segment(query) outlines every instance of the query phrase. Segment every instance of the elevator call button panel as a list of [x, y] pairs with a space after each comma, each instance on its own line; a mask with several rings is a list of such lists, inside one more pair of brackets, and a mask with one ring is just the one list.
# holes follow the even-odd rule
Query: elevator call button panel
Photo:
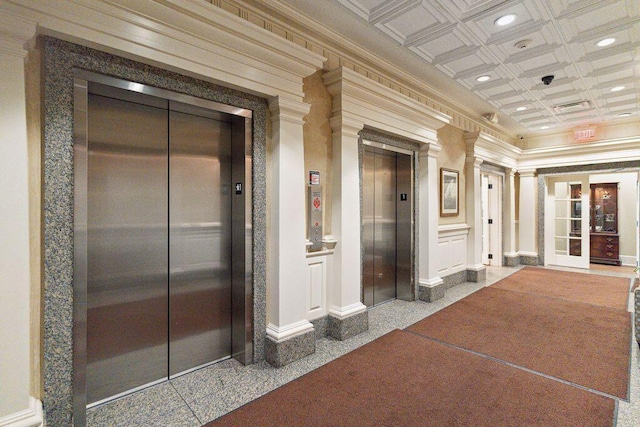
[[322, 205], [323, 201], [322, 196], [322, 188], [319, 186], [310, 186], [308, 189], [308, 228], [308, 238], [311, 243], [310, 251], [318, 251], [322, 249]]

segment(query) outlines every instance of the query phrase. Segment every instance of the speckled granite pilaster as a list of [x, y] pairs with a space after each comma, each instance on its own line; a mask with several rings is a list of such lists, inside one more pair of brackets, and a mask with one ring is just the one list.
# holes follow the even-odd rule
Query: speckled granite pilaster
[[443, 281], [443, 285], [442, 285], [445, 290], [465, 282], [467, 279], [467, 270], [463, 270], [456, 273], [441, 277]]
[[268, 336], [265, 339], [265, 357], [268, 363], [277, 368], [282, 367], [295, 361], [303, 358], [314, 353], [315, 351], [316, 336], [315, 331], [311, 330], [279, 342], [277, 342]]
[[421, 301], [430, 302], [434, 302], [438, 300], [443, 298], [445, 294], [445, 288], [444, 283], [433, 287], [429, 287], [418, 285], [418, 297]]
[[514, 267], [520, 265], [520, 257], [516, 255], [517, 256], [504, 256], [503, 259], [503, 266], [508, 267]]
[[467, 281], [476, 283], [481, 282], [486, 280], [486, 268], [482, 268], [482, 269], [475, 271], [477, 270], [468, 270], [466, 271], [467, 275]]
[[523, 265], [534, 266], [541, 265], [538, 257], [534, 256], [519, 255], [519, 260], [520, 258], [520, 264]]
[[635, 334], [636, 340], [640, 346], [640, 288], [636, 288], [634, 292], [635, 320]]
[[327, 331], [326, 335], [338, 340], [344, 340], [359, 334], [368, 330], [368, 311], [364, 311], [342, 319], [339, 319], [331, 315], [328, 316]]
[[44, 276], [44, 396], [45, 424], [52, 426], [67, 426], [72, 424], [73, 326], [73, 166], [73, 111], [74, 69], [82, 69], [218, 102], [253, 110], [253, 257], [253, 332], [254, 362], [264, 360], [264, 340], [266, 325], [266, 133], [267, 105], [264, 99], [140, 63], [48, 37], [42, 37], [38, 43], [38, 49], [43, 49], [44, 145], [44, 201]]

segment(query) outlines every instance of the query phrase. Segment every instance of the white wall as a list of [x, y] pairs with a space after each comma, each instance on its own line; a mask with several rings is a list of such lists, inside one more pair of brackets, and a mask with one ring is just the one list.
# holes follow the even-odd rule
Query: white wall
[[619, 183], [618, 198], [618, 223], [619, 245], [619, 251], [622, 262], [626, 265], [635, 265], [636, 253], [636, 226], [637, 194], [636, 186], [637, 176], [637, 172], [630, 172], [628, 173], [600, 174], [590, 176], [590, 184], [601, 183]]
[[10, 417], [30, 408], [29, 389], [30, 385], [29, 354], [29, 303], [30, 285], [29, 250], [28, 174], [24, 73], [24, 63], [21, 57], [0, 53], [0, 136], [0, 296], [0, 388], [0, 426]]

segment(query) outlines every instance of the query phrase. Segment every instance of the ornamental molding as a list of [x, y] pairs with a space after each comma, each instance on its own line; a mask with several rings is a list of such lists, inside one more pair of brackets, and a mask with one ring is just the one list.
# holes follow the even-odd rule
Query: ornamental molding
[[332, 110], [334, 117], [342, 117], [342, 121], [349, 122], [350, 126], [362, 129], [366, 126], [403, 137], [423, 144], [437, 144], [437, 130], [450, 123], [451, 117], [434, 109], [371, 80], [356, 72], [344, 67], [340, 67], [323, 75], [324, 84], [333, 97], [333, 106]]
[[158, 66], [265, 97], [284, 96], [299, 100], [303, 98], [302, 79], [322, 68], [325, 58], [237, 16], [206, 3], [183, 0], [164, 0], [160, 2], [133, 2], [126, 0], [61, 0], [54, 2], [43, 2], [39, 0], [7, 0], [0, 3], [0, 17], [20, 16], [25, 21], [37, 23], [37, 34], [47, 35], [146, 63]]

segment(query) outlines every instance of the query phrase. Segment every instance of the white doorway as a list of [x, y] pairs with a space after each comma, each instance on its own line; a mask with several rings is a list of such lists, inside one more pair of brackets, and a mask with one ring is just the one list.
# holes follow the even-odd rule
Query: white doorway
[[590, 257], [589, 240], [589, 175], [573, 175], [560, 177], [546, 177], [545, 228], [545, 265], [555, 265], [588, 269]]
[[502, 266], [502, 176], [485, 172], [481, 172], [481, 199], [482, 221], [482, 262], [484, 265], [497, 266]]

